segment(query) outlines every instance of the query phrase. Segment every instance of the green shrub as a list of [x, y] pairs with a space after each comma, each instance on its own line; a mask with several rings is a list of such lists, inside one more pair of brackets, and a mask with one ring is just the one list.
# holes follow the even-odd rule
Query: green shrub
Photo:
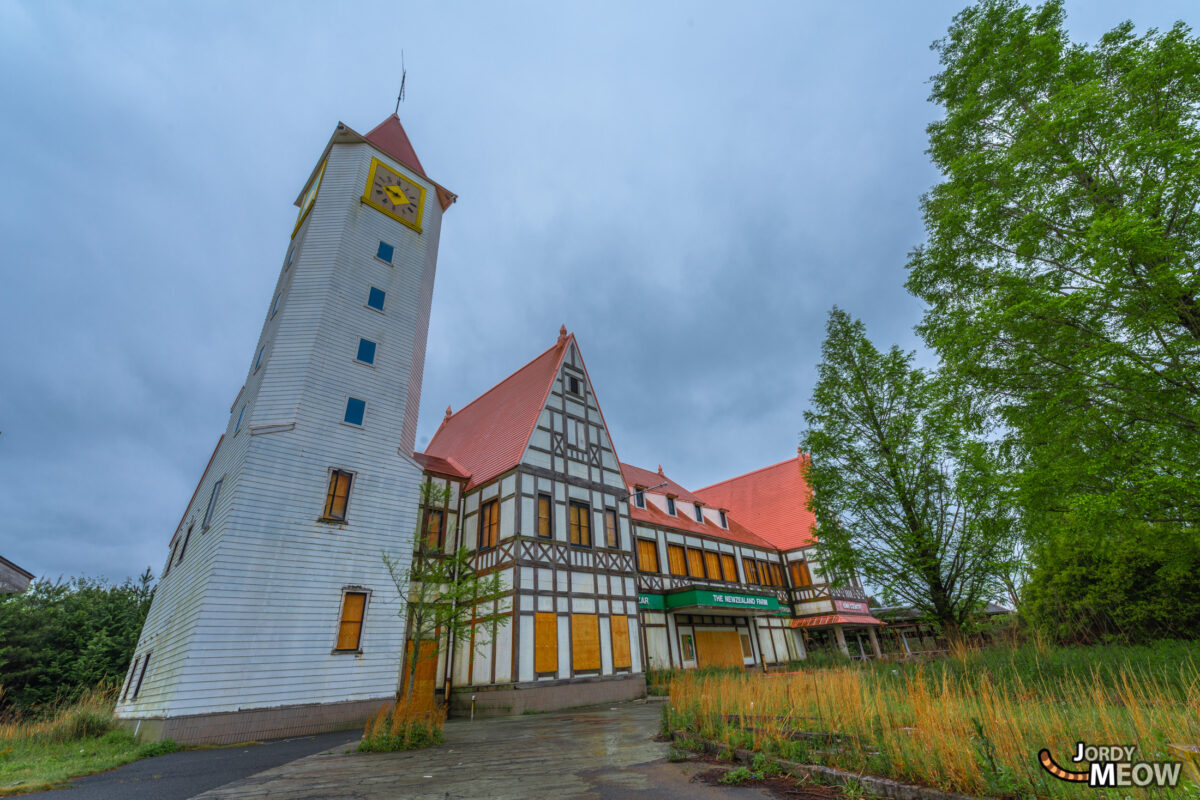
[[139, 758], [148, 758], [155, 757], [175, 752], [180, 750], [180, 746], [172, 739], [165, 739], [160, 741], [148, 743], [138, 749], [137, 754]]

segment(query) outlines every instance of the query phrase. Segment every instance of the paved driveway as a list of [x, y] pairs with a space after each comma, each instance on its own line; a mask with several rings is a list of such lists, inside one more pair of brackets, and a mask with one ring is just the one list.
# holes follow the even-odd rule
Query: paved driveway
[[446, 727], [446, 743], [440, 747], [401, 753], [373, 754], [345, 753], [345, 747], [306, 757], [198, 795], [205, 800], [240, 800], [265, 797], [281, 800], [311, 800], [315, 798], [356, 798], [364, 800], [475, 798], [517, 799], [540, 798], [598, 798], [605, 800], [740, 800], [771, 797], [764, 790], [752, 787], [728, 788], [689, 782], [692, 775], [712, 765], [667, 762], [668, 744], [653, 741], [660, 725], [661, 703], [622, 703], [612, 707], [474, 721], [451, 720]]

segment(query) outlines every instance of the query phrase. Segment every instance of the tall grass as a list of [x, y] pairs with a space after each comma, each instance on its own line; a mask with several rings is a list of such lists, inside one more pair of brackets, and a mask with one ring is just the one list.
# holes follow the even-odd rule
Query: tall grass
[[[817, 763], [971, 794], [1003, 797], [1096, 798], [1096, 790], [1060, 781], [1041, 770], [1036, 754], [1044, 746], [1067, 766], [1076, 742], [1138, 745], [1137, 760], [1175, 760], [1182, 757], [1167, 745], [1200, 742], [1200, 667], [1191, 659], [1157, 667], [1078, 664], [1078, 669], [1031, 670], [1019, 657], [1003, 669], [1003, 654], [962, 654], [946, 662], [903, 669], [886, 665], [832, 667], [779, 675], [678, 675], [670, 684], [669, 726], [690, 729], [702, 736], [808, 763]], [[1197, 796], [1200, 773], [1194, 765], [1183, 770], [1190, 789], [1121, 789], [1123, 797]]]
[[417, 749], [444, 743], [445, 710], [432, 710], [427, 707], [417, 707], [399, 701], [391, 706], [382, 707], [366, 724], [363, 738], [358, 748], [360, 752], [386, 752]]
[[57, 705], [36, 716], [11, 713], [0, 721], [0, 748], [19, 742], [41, 743], [45, 744], [67, 742], [103, 735], [115, 727], [112, 713], [116, 696], [116, 689], [103, 685], [86, 692], [74, 703]]

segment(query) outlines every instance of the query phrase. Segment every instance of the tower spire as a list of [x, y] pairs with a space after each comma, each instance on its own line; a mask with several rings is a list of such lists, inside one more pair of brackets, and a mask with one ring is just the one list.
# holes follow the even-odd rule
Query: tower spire
[[398, 111], [400, 103], [404, 100], [405, 93], [406, 71], [404, 64], [404, 53], [402, 49], [401, 55], [402, 57], [402, 74], [401, 85], [397, 97], [395, 110], [394, 114], [398, 116]]

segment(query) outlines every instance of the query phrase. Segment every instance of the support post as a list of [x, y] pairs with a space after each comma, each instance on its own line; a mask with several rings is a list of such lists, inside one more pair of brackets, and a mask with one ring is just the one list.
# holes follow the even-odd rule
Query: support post
[[874, 652], [874, 657], [877, 659], [881, 658], [881, 652], [875, 628], [873, 627], [868, 627], [868, 633], [871, 645]]
[[833, 625], [836, 639], [838, 646], [845, 656], [849, 657], [849, 652], [846, 640], [844, 635], [842, 625]]

